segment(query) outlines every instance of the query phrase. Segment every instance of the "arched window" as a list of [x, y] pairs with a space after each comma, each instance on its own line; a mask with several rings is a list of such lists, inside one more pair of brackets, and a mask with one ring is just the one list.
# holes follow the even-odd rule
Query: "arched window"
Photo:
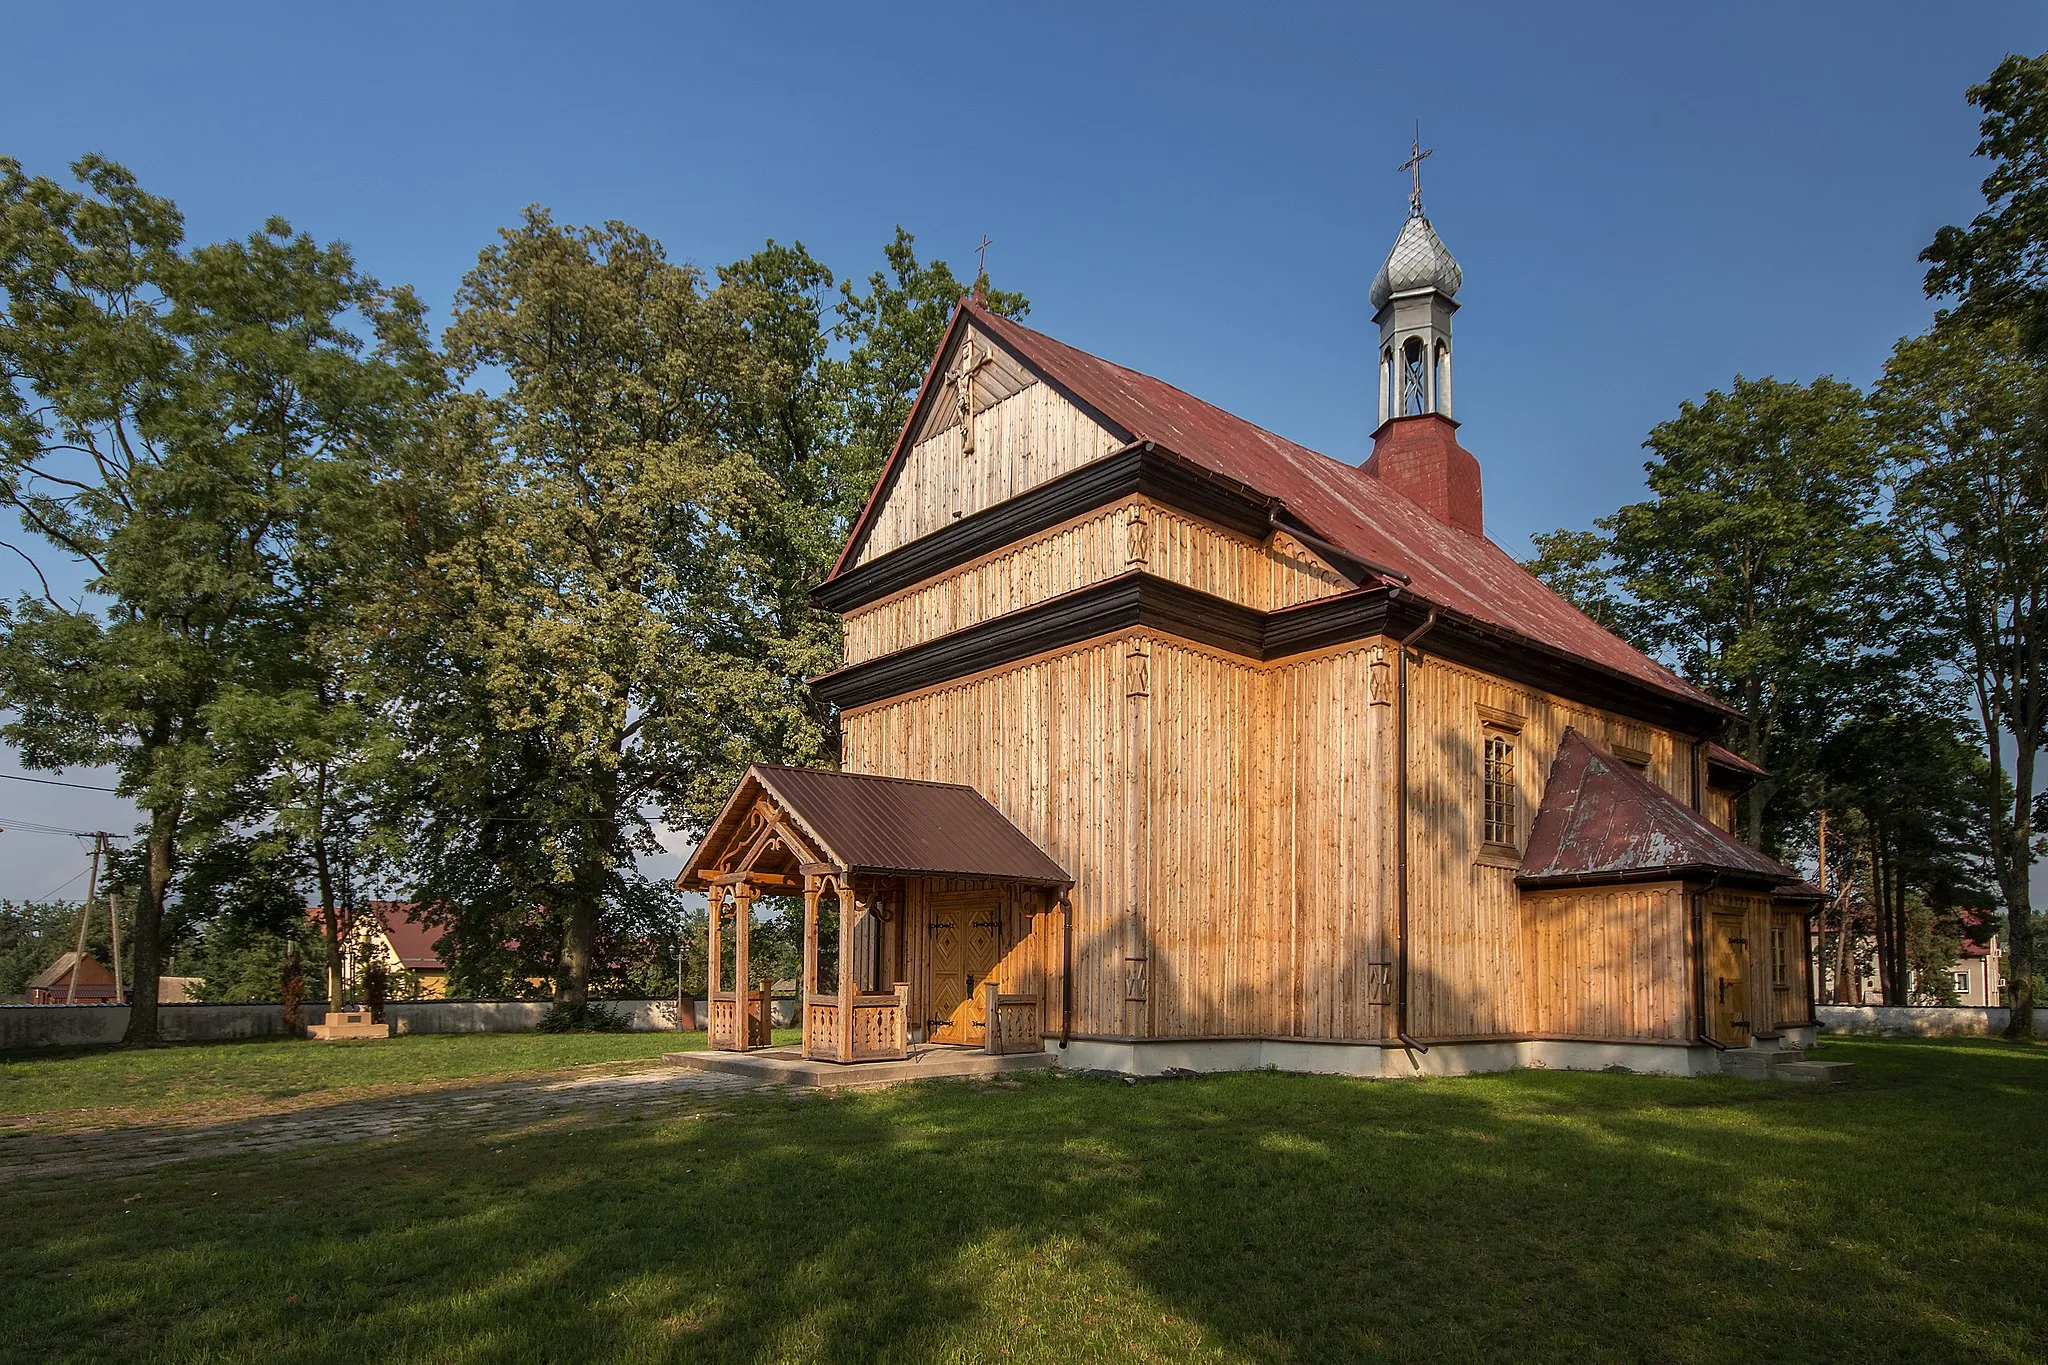
[[1428, 389], [1427, 352], [1420, 338], [1410, 337], [1403, 347], [1403, 389], [1401, 411], [1404, 416], [1421, 415], [1428, 411]]
[[1435, 396], [1434, 410], [1448, 417], [1451, 411], [1451, 383], [1449, 347], [1441, 340], [1436, 343], [1434, 350], [1434, 367], [1432, 391]]
[[1396, 372], [1392, 347], [1384, 347], [1380, 359], [1379, 390], [1379, 418], [1383, 422], [1398, 412], [1398, 405], [1396, 389]]

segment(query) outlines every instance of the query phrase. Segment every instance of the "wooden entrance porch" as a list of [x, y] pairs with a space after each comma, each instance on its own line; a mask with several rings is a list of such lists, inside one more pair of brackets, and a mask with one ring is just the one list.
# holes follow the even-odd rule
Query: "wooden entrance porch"
[[[1065, 1011], [1064, 939], [1069, 881], [1060, 869], [971, 788], [759, 765], [749, 770], [677, 882], [708, 893], [709, 1047], [727, 1053], [769, 1045], [765, 992], [755, 991], [751, 956], [754, 903], [764, 895], [802, 897], [802, 962], [798, 984], [803, 1060], [839, 1063], [903, 1061], [919, 1050], [946, 1047], [1003, 1055], [1041, 1052], [1048, 1022]], [[725, 977], [725, 933], [733, 937], [732, 980]]]

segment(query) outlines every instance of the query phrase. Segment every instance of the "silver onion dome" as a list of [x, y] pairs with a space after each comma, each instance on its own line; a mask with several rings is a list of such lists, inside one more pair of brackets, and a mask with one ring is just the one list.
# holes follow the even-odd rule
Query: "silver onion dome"
[[1417, 212], [1407, 218], [1391, 251], [1370, 285], [1369, 302], [1375, 312], [1383, 308], [1393, 295], [1414, 290], [1434, 289], [1448, 298], [1455, 298], [1463, 280], [1460, 267], [1434, 231], [1427, 218]]

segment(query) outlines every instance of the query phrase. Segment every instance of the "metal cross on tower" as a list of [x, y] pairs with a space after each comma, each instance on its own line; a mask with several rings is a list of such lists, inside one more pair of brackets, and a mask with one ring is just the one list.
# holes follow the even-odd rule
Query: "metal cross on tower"
[[987, 303], [989, 299], [989, 248], [996, 245], [989, 238], [989, 233], [981, 233], [981, 245], [975, 248], [975, 286], [973, 294], [979, 303]]
[[1411, 216], [1422, 216], [1420, 168], [1422, 161], [1433, 154], [1433, 149], [1425, 150], [1419, 146], [1419, 120], [1416, 125], [1415, 138], [1411, 147], [1411, 155], [1398, 169], [1412, 171], [1413, 183], [1411, 193]]

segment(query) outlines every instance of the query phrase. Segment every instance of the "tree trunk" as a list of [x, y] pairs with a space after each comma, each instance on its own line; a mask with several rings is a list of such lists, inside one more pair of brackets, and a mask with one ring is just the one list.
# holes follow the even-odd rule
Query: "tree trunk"
[[2030, 888], [2032, 840], [2031, 805], [2028, 794], [2035, 773], [2031, 755], [2023, 751], [2015, 775], [2018, 784], [2017, 808], [2012, 837], [1996, 861], [1999, 884], [2007, 911], [2007, 955], [2009, 1021], [2003, 1035], [2008, 1038], [2034, 1037], [2035, 977], [2037, 955]]
[[146, 850], [146, 866], [136, 908], [132, 939], [134, 981], [131, 995], [130, 1014], [123, 1041], [128, 1046], [155, 1046], [159, 1041], [157, 1016], [160, 964], [160, 931], [168, 885], [172, 876], [176, 829], [181, 809], [175, 805], [169, 809], [152, 811]]
[[556, 1004], [582, 1006], [588, 1001], [598, 915], [594, 895], [586, 891], [578, 890], [566, 908], [567, 916], [555, 998]]
[[341, 926], [336, 901], [331, 865], [325, 836], [321, 834], [314, 839], [314, 857], [322, 920], [322, 932], [326, 950], [326, 984], [328, 1008], [338, 1010], [342, 1007], [344, 988]]

